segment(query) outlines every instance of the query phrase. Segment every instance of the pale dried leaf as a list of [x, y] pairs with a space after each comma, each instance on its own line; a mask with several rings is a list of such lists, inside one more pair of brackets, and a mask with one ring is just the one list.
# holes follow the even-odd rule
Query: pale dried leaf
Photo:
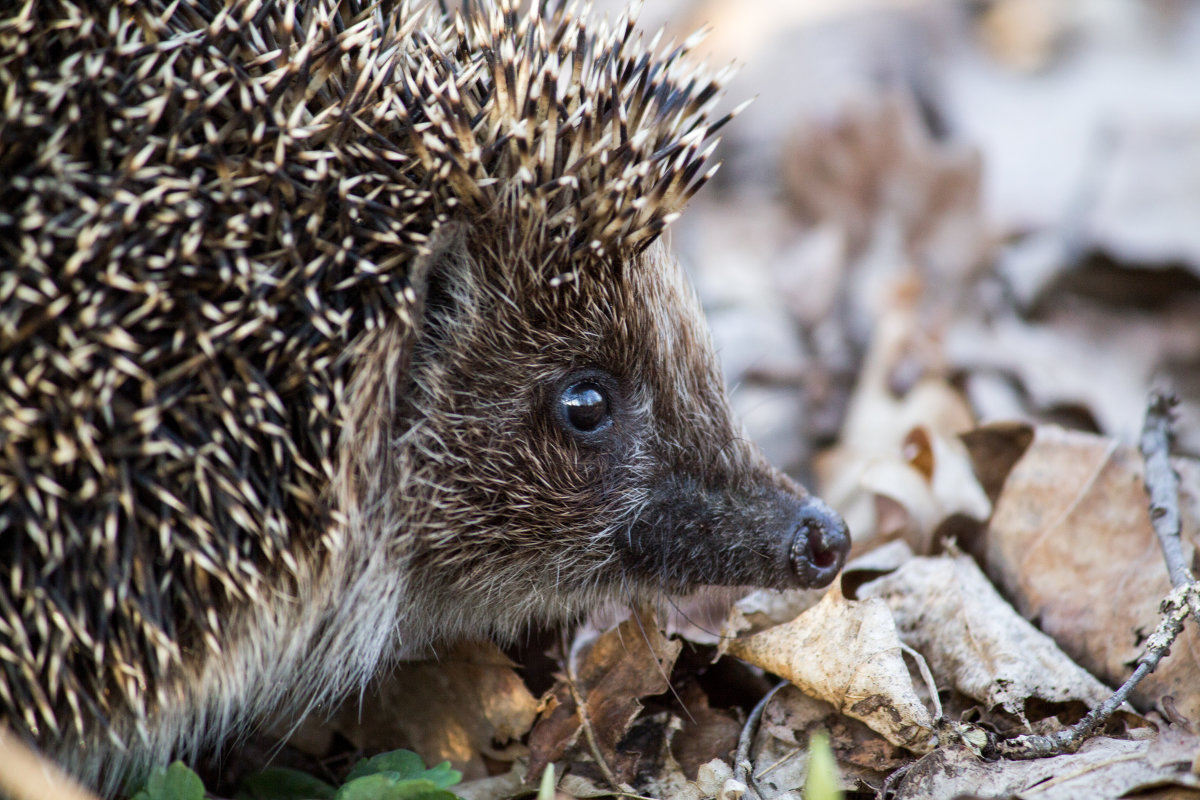
[[1093, 708], [1108, 697], [1112, 692], [1063, 653], [1053, 640], [1021, 617], [997, 592], [972, 559], [963, 555], [913, 559], [895, 571], [858, 588], [858, 598], [874, 597], [887, 601], [905, 643], [923, 654], [940, 689], [954, 688], [991, 708], [996, 706], [1024, 720], [1027, 701], [1034, 698], [1053, 703], [1080, 701]]
[[727, 651], [728, 644], [746, 633], [755, 633], [793, 620], [800, 614], [818, 604], [824, 595], [824, 590], [795, 589], [783, 590], [755, 590], [732, 606], [722, 628], [718, 651], [722, 653]]
[[[1083, 797], [1123, 797], [1148, 788], [1170, 786], [1200, 789], [1200, 779], [1189, 771], [1187, 763], [1175, 761], [1157, 766], [1148, 756], [1159, 747], [1156, 740], [1131, 741], [1100, 737], [1090, 740], [1077, 753], [1027, 761], [984, 761], [963, 747], [944, 747], [925, 757], [911, 768], [898, 785], [897, 800], [937, 800], [961, 797], [1015, 797], [1042, 800], [1072, 800]], [[1200, 741], [1192, 734], [1185, 734], [1192, 748], [1200, 748]]]
[[850, 406], [839, 445], [820, 456], [816, 465], [824, 498], [842, 513], [855, 537], [856, 553], [893, 538], [903, 538], [918, 552], [930, 552], [937, 527], [953, 514], [984, 521], [990, 512], [990, 502], [974, 476], [967, 450], [957, 435], [975, 426], [972, 415], [961, 395], [942, 379], [923, 379], [897, 399], [891, 376], [920, 344], [919, 322], [911, 311], [895, 310], [880, 321], [872, 347]]
[[891, 742], [921, 753], [932, 747], [932, 718], [918, 697], [903, 656], [899, 636], [887, 606], [881, 600], [847, 601], [834, 586], [820, 603], [791, 622], [745, 639], [733, 640], [727, 648], [731, 654], [784, 677], [811, 696], [828, 702], [848, 716], [861, 720]]

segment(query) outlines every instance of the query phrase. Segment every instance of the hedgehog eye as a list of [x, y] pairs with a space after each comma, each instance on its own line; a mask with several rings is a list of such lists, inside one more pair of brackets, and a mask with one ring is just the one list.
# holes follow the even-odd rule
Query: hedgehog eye
[[570, 431], [582, 433], [593, 433], [612, 425], [611, 406], [607, 390], [594, 381], [584, 380], [569, 385], [560, 394], [558, 401], [560, 417]]

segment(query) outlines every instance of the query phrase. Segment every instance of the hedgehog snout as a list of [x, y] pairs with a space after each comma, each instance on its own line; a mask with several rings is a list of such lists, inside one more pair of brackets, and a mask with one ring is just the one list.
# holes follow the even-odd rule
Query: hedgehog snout
[[786, 554], [789, 569], [799, 585], [806, 588], [819, 588], [828, 585], [842, 569], [850, 548], [850, 537], [847, 526], [841, 517], [821, 500], [810, 495], [805, 498], [798, 507]]

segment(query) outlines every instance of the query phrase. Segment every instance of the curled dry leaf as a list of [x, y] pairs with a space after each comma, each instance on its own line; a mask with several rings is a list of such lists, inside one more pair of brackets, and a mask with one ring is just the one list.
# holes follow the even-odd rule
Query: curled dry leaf
[[918, 346], [920, 323], [911, 310], [895, 309], [881, 320], [847, 416], [839, 446], [821, 455], [816, 464], [824, 497], [843, 514], [855, 536], [856, 551], [901, 537], [920, 553], [930, 552], [937, 527], [953, 514], [984, 521], [991, 511], [990, 501], [974, 476], [967, 450], [956, 434], [974, 428], [974, 417], [960, 394], [944, 379], [926, 378], [917, 382], [898, 400], [893, 377]]
[[881, 600], [848, 601], [835, 586], [819, 604], [790, 622], [747, 638], [730, 641], [726, 651], [787, 679], [810, 696], [824, 700], [848, 716], [860, 720], [891, 742], [917, 752], [926, 752], [934, 746], [932, 717], [919, 699], [903, 657], [900, 639], [888, 608]]
[[[986, 537], [987, 570], [1023, 616], [1035, 620], [1074, 660], [1113, 686], [1123, 681], [1159, 620], [1158, 605], [1170, 589], [1162, 553], [1151, 527], [1142, 481], [1143, 467], [1138, 452], [1109, 439], [1047, 426], [1037, 427], [1033, 440], [1006, 480]], [[1173, 695], [1178, 712], [1193, 721], [1200, 720], [1200, 639], [1194, 626], [1187, 625], [1173, 646], [1171, 655], [1139, 686], [1130, 699], [1142, 709], [1155, 705], [1165, 695]], [[1200, 463], [1176, 458], [1173, 463], [1180, 476], [1180, 499], [1185, 557], [1189, 565], [1194, 557], [1200, 514]]]
[[897, 570], [858, 588], [858, 598], [876, 597], [887, 602], [905, 643], [922, 653], [941, 689], [952, 687], [990, 708], [997, 706], [1024, 721], [1027, 701], [1037, 699], [1053, 703], [1080, 701], [1093, 708], [1109, 696], [1110, 690], [1070, 659], [1051, 638], [1035, 628], [1011, 608], [969, 557], [960, 555], [912, 559]]

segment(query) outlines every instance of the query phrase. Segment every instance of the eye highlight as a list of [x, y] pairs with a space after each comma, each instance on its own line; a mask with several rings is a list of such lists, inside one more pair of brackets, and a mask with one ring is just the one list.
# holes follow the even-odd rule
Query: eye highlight
[[612, 413], [611, 404], [607, 389], [595, 381], [583, 380], [571, 384], [563, 389], [557, 400], [559, 416], [567, 431], [586, 434], [598, 432], [612, 425]]

